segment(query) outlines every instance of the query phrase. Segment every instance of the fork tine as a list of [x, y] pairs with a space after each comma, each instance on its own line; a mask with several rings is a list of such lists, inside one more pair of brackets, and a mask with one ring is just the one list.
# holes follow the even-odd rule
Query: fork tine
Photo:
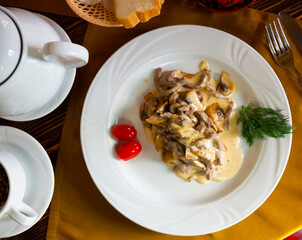
[[273, 25], [276, 35], [275, 35], [280, 47], [282, 53], [286, 52], [286, 49], [284, 47], [280, 37], [276, 26], [275, 21], [273, 21]]
[[272, 41], [278, 56], [281, 55], [281, 52], [275, 37], [275, 35], [272, 28], [271, 24], [269, 24], [270, 36], [271, 34]]
[[287, 39], [284, 32], [281, 24], [279, 18], [277, 20], [278, 24], [281, 34], [282, 37], [284, 41], [285, 46], [290, 52], [291, 50], [291, 48]]
[[275, 50], [270, 36], [269, 33], [267, 26], [265, 26], [266, 34], [267, 39], [270, 50], [273, 55], [276, 56], [277, 54]]

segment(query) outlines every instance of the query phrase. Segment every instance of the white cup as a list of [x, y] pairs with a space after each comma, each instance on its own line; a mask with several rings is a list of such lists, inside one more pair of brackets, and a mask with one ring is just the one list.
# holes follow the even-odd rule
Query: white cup
[[9, 186], [8, 195], [6, 201], [0, 209], [0, 218], [6, 214], [16, 222], [22, 225], [30, 225], [34, 223], [37, 218], [37, 214], [35, 210], [22, 201], [25, 193], [26, 187], [26, 179], [24, 171], [22, 166], [18, 160], [11, 154], [4, 150], [0, 150], [0, 164], [4, 169], [8, 178], [8, 182]]

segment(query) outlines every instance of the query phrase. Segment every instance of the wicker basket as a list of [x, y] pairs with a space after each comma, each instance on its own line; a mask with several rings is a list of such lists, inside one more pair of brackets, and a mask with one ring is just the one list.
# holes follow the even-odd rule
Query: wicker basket
[[66, 0], [67, 3], [74, 12], [80, 17], [91, 23], [102, 26], [109, 27], [118, 27], [122, 26], [118, 21], [116, 18], [115, 13], [111, 11], [109, 11], [104, 8], [103, 1], [93, 5], [90, 5], [82, 2], [78, 0]]

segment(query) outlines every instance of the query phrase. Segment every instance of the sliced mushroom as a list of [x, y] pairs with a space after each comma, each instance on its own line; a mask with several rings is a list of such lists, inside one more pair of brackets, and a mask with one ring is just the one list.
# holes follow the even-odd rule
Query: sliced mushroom
[[217, 132], [221, 132], [224, 130], [219, 126], [219, 122], [221, 118], [221, 113], [223, 113], [221, 108], [219, 107], [218, 103], [215, 103], [211, 104], [211, 105], [207, 107], [205, 111], [208, 116], [209, 116], [216, 126], [217, 130]]
[[180, 123], [183, 128], [188, 129], [193, 127], [193, 124], [190, 118], [185, 114], [183, 114], [179, 116], [177, 120], [179, 123], [180, 121]]
[[166, 107], [168, 103], [167, 101], [161, 105], [157, 108], [156, 112], [154, 113], [147, 119], [145, 121], [151, 124], [159, 124], [166, 121], [167, 119], [166, 117], [162, 116], [163, 112], [164, 114], [165, 108]]
[[218, 121], [218, 116], [217, 111], [218, 107], [218, 103], [214, 103], [210, 105], [206, 108], [206, 110], [205, 111], [208, 116], [214, 121]]
[[164, 147], [164, 143], [166, 142], [164, 142], [162, 137], [158, 134], [155, 139], [155, 148], [157, 152], [159, 152], [163, 151]]
[[193, 76], [194, 78], [194, 74], [192, 74], [181, 71], [180, 74], [181, 72], [182, 76], [188, 79], [192, 78]]
[[190, 142], [199, 135], [198, 131], [194, 130], [196, 129], [190, 128], [188, 128], [182, 127], [177, 130], [177, 134], [178, 132], [181, 138], [185, 138]]
[[144, 130], [147, 138], [149, 141], [153, 143], [154, 141], [154, 134], [153, 136], [152, 131], [150, 127], [144, 126]]
[[195, 90], [191, 90], [187, 92], [185, 96], [185, 100], [190, 104], [191, 104], [195, 106], [197, 110], [202, 111], [204, 110], [204, 105], [203, 100], [201, 101], [200, 102], [199, 97]]
[[230, 77], [227, 73], [223, 72], [222, 72], [220, 81], [217, 86], [217, 91], [222, 94], [222, 95], [227, 96], [231, 95], [234, 90], [234, 88], [235, 86]]
[[146, 102], [144, 102], [140, 107], [140, 119], [143, 121], [146, 119], [144, 118], [148, 116], [144, 116], [147, 114], [145, 114], [146, 108]]
[[152, 92], [147, 93], [144, 97], [145, 102], [146, 101], [150, 101], [154, 96]]
[[172, 162], [176, 160], [173, 153], [169, 151], [163, 151], [162, 154], [162, 158], [163, 162], [167, 163]]
[[160, 106], [157, 108], [156, 112], [159, 113], [163, 113], [165, 110], [166, 105], [167, 107], [168, 102], [167, 101], [165, 102]]
[[160, 116], [158, 113], [154, 113], [156, 114], [150, 115], [152, 116], [145, 120], [145, 121], [151, 124], [155, 124], [156, 125], [164, 122], [168, 119], [167, 118], [161, 117]]
[[208, 62], [206, 61], [202, 61], [199, 66], [200, 71], [201, 70], [205, 70], [203, 69], [208, 70], [210, 69], [210, 66]]
[[186, 149], [185, 156], [186, 160], [190, 160], [192, 161], [197, 160], [199, 159], [198, 155], [197, 155], [190, 150], [191, 149], [187, 147]]

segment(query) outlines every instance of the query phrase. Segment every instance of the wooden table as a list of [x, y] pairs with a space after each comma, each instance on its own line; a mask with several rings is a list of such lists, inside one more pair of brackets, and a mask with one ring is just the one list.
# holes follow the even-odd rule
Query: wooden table
[[[14, 122], [0, 119], [0, 125], [12, 126], [25, 131], [38, 140], [47, 151], [54, 167], [55, 166], [60, 145], [60, 141], [66, 113], [69, 101], [69, 95], [62, 104], [55, 110], [46, 116], [36, 120], [24, 122]], [[89, 23], [79, 18], [73, 13], [64, 0], [47, 0], [41, 1], [29, 0], [25, 1], [21, 0], [0, 0], [0, 5], [7, 6], [19, 7], [43, 14], [58, 23], [67, 33], [73, 42], [82, 45], [87, 27]], [[7, 239], [29, 239], [33, 240], [38, 239], [45, 239], [46, 237], [49, 213], [49, 207], [44, 215], [33, 227], [21, 234]], [[250, 7], [258, 10], [276, 13], [281, 10], [285, 9], [301, 0], [256, 0]], [[198, 7], [193, 0], [183, 0], [185, 4], [187, 4], [193, 7]], [[302, 7], [295, 13], [294, 17], [301, 19], [302, 17]]]

